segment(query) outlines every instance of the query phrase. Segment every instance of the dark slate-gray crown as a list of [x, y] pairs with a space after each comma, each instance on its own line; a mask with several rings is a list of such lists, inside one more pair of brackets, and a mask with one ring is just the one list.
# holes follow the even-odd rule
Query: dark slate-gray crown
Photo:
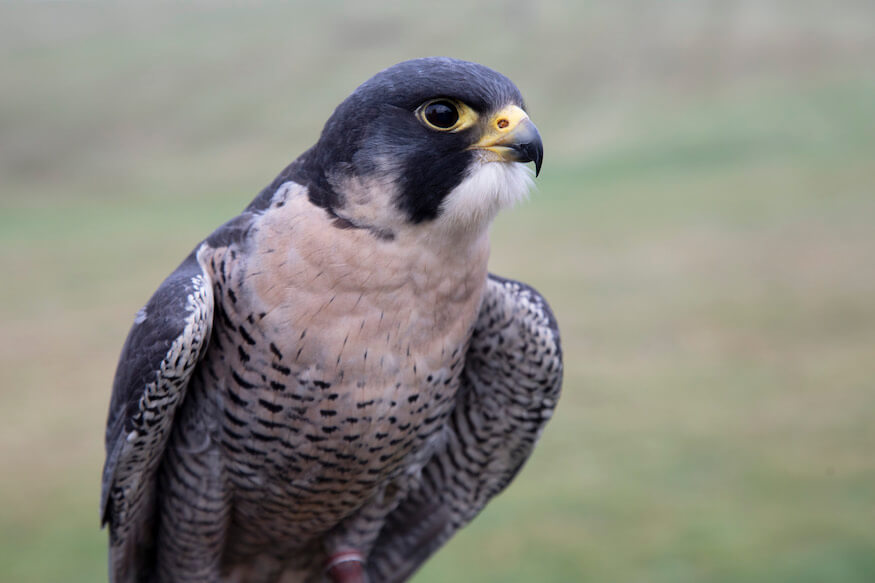
[[345, 101], [340, 104], [326, 124], [323, 134], [332, 130], [334, 121], [348, 119], [364, 109], [386, 104], [412, 111], [428, 98], [445, 97], [461, 100], [482, 113], [487, 113], [493, 108], [514, 103], [525, 110], [523, 98], [518, 88], [510, 79], [498, 72], [481, 64], [445, 57], [428, 57], [405, 61], [383, 70], [359, 86]]

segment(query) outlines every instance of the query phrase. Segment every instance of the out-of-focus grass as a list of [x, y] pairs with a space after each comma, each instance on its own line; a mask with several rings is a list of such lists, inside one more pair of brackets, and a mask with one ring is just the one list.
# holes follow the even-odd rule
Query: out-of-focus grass
[[532, 201], [500, 217], [494, 229], [492, 271], [533, 283], [551, 300], [562, 327], [567, 366], [565, 394], [536, 454], [514, 485], [428, 564], [416, 581], [864, 582], [875, 578], [875, 397], [871, 356], [875, 340], [875, 192], [875, 89], [865, 5], [762, 2], [724, 4], [675, 1], [652, 6], [635, 2], [478, 6], [424, 13], [411, 5], [380, 15], [347, 2], [307, 8], [270, 4], [257, 9], [20, 4], [0, 6], [0, 42], [4, 89], [0, 97], [0, 274], [0, 501], [0, 581], [104, 581], [105, 534], [97, 529], [97, 502], [104, 415], [115, 358], [134, 312], [197, 240], [234, 213], [290, 159], [310, 144], [332, 108], [356, 84], [383, 66], [410, 56], [447, 53], [493, 64], [520, 83], [547, 144], [547, 160]]

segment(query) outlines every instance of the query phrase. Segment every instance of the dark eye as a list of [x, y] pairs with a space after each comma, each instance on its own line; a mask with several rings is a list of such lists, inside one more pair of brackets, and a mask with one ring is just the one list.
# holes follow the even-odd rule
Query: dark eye
[[422, 114], [427, 122], [436, 128], [441, 129], [450, 129], [459, 121], [459, 113], [456, 107], [451, 101], [441, 100], [427, 104]]

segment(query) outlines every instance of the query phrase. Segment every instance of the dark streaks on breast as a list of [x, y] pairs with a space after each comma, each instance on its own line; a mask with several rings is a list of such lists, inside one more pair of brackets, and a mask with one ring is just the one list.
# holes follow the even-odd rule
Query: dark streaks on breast
[[241, 336], [248, 345], [253, 346], [257, 343], [250, 334], [242, 324], [238, 326], [238, 330]]
[[245, 389], [251, 389], [255, 387], [255, 385], [246, 381], [242, 378], [240, 376], [237, 372], [232, 370], [231, 375], [234, 381], [241, 387]]
[[281, 374], [288, 377], [291, 373], [291, 369], [290, 368], [274, 362], [275, 363], [271, 363], [271, 368], [275, 370]]
[[258, 399], [258, 403], [263, 407], [267, 409], [272, 413], [278, 413], [283, 410], [283, 405], [268, 401], [264, 399]]

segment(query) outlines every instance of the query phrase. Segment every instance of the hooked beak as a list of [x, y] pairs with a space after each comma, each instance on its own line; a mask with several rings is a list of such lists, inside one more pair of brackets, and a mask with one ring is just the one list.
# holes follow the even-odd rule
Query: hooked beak
[[534, 162], [536, 175], [539, 174], [543, 158], [543, 144], [539, 133], [535, 125], [521, 108], [515, 105], [509, 105], [498, 111], [487, 120], [484, 132], [480, 140], [469, 148], [479, 150], [487, 154], [486, 159], [491, 161], [514, 162]]

